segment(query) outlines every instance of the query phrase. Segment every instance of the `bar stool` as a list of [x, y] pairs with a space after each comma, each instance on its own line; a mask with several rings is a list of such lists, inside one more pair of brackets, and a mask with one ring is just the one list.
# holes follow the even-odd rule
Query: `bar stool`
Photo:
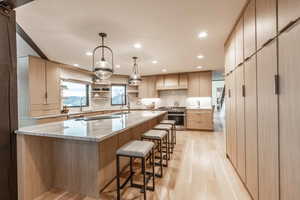
[[[154, 143], [149, 141], [144, 141], [134, 140], [124, 145], [116, 151], [116, 158], [117, 180], [117, 200], [121, 200], [120, 190], [123, 189], [130, 179], [130, 186], [133, 187], [140, 188], [144, 194], [144, 200], [146, 200], [146, 190], [150, 190], [154, 191], [155, 189], [155, 176], [154, 163], [152, 166], [152, 172], [147, 172], [146, 169], [146, 163], [149, 158], [151, 158], [154, 162]], [[129, 176], [121, 186], [120, 184], [120, 157], [126, 157], [130, 158], [130, 174]], [[141, 165], [143, 177], [143, 184], [137, 184], [133, 183], [133, 176], [135, 173], [133, 170], [133, 158], [141, 159]], [[152, 187], [147, 187], [148, 183], [152, 178]], [[146, 175], [150, 175], [147, 178]]]
[[176, 121], [174, 120], [164, 120], [159, 123], [161, 124], [168, 124], [172, 125], [173, 129], [174, 137], [174, 144], [176, 144], [177, 140], [177, 135], [176, 130], [177, 132], [176, 127]]
[[[170, 151], [168, 152], [173, 153], [173, 151], [174, 145], [172, 141], [173, 141], [172, 125], [168, 124], [160, 124], [156, 125], [153, 129], [154, 130], [163, 130], [168, 132], [167, 136], [168, 135], [167, 151]], [[170, 158], [170, 154], [168, 158], [169, 160]]]
[[[154, 164], [160, 166], [160, 174], [154, 174], [158, 177], [163, 177], [163, 166], [168, 167], [168, 151], [165, 152], [165, 155], [163, 155], [163, 151], [162, 149], [164, 141], [166, 145], [168, 143], [167, 138], [167, 131], [161, 130], [150, 130], [148, 131], [142, 135], [142, 140], [149, 140], [155, 143], [156, 144], [155, 149], [156, 150], [160, 153], [160, 156], [158, 157], [155, 156], [155, 160], [156, 158], [160, 159], [159, 163], [155, 163], [157, 162], [154, 160]], [[165, 164], [163, 164], [163, 160], [165, 160]], [[154, 153], [155, 155], [155, 152]]]

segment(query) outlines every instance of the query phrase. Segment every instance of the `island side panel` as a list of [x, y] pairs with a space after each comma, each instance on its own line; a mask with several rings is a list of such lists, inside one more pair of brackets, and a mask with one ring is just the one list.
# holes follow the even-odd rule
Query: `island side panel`
[[53, 150], [54, 172], [53, 174], [54, 178], [54, 187], [57, 188], [63, 189], [70, 192], [83, 194], [95, 198], [99, 197], [98, 176], [99, 161], [98, 142], [93, 142], [73, 140], [55, 139], [53, 141]]
[[32, 200], [47, 191], [53, 187], [53, 152], [52, 143], [50, 139], [36, 136], [17, 135], [17, 148], [18, 156], [17, 154], [18, 164], [18, 199], [25, 200]]

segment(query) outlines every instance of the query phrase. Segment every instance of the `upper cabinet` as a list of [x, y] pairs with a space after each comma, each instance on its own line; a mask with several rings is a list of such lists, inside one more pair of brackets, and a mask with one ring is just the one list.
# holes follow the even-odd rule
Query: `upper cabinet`
[[20, 100], [20, 107], [29, 109], [20, 111], [24, 116], [27, 115], [33, 117], [37, 117], [45, 115], [58, 114], [60, 113], [60, 73], [60, 64], [53, 62], [47, 61], [40, 58], [29, 56], [29, 57], [18, 59], [18, 74], [20, 78], [18, 88], [19, 86], [19, 92], [22, 97]]
[[212, 95], [212, 74], [209, 70], [209, 72], [201, 72], [189, 73], [188, 81], [189, 79], [188, 86], [189, 84], [188, 91], [188, 96], [191, 97], [211, 97]]
[[278, 25], [279, 31], [280, 31], [286, 27], [289, 23], [294, 21], [295, 20], [300, 17], [300, 11], [299, 13], [300, 7], [300, 1], [298, 0], [278, 0]]
[[259, 49], [265, 45], [267, 43], [273, 38], [276, 36], [277, 32], [277, 25], [276, 6], [277, 0], [256, 0], [257, 23], [257, 49]]
[[247, 6], [245, 11], [244, 14], [244, 57], [247, 58], [254, 54], [256, 51], [256, 23], [255, 4], [255, 0], [251, 0]]
[[156, 76], [156, 89], [159, 90], [170, 90], [187, 89], [188, 87], [188, 78], [187, 74], [170, 74], [166, 75]]
[[188, 74], [179, 74], [179, 88], [183, 89], [187, 89], [188, 87]]
[[156, 76], [145, 76], [147, 77], [142, 77], [142, 81], [140, 85], [139, 86], [139, 98], [158, 98], [158, 93], [156, 89]]
[[236, 28], [236, 32], [235, 36], [236, 40], [236, 58], [235, 67], [243, 63], [244, 59], [244, 17], [242, 16], [239, 20], [237, 25]]
[[236, 66], [236, 35], [235, 30], [230, 37], [228, 41], [228, 55], [227, 53], [228, 59], [228, 72], [233, 71]]

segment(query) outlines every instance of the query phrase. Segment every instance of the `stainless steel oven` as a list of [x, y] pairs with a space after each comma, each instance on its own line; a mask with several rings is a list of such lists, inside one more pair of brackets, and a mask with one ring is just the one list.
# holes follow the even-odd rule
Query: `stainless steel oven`
[[172, 120], [176, 121], [176, 127], [178, 130], [182, 130], [185, 129], [186, 125], [186, 111], [185, 107], [163, 107], [165, 108], [160, 108], [160, 110], [164, 110], [168, 112], [167, 117], [168, 120]]

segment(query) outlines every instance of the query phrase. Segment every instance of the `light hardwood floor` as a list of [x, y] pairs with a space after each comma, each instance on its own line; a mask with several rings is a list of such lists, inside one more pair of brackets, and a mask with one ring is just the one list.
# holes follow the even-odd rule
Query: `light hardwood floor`
[[[186, 199], [191, 200], [246, 200], [251, 199], [235, 172], [229, 161], [225, 157], [224, 134], [220, 132], [179, 131], [178, 132], [178, 139], [176, 149], [169, 166], [162, 179], [156, 179], [156, 188], [155, 192], [147, 192], [148, 199], [157, 200], [182, 200]], [[58, 189], [55, 189], [39, 197], [38, 200], [94, 200], [77, 194], [72, 194]], [[121, 195], [124, 200], [142, 199], [142, 195], [138, 189], [126, 187]], [[114, 182], [101, 193], [101, 200], [112, 200], [116, 198], [115, 186]]]

